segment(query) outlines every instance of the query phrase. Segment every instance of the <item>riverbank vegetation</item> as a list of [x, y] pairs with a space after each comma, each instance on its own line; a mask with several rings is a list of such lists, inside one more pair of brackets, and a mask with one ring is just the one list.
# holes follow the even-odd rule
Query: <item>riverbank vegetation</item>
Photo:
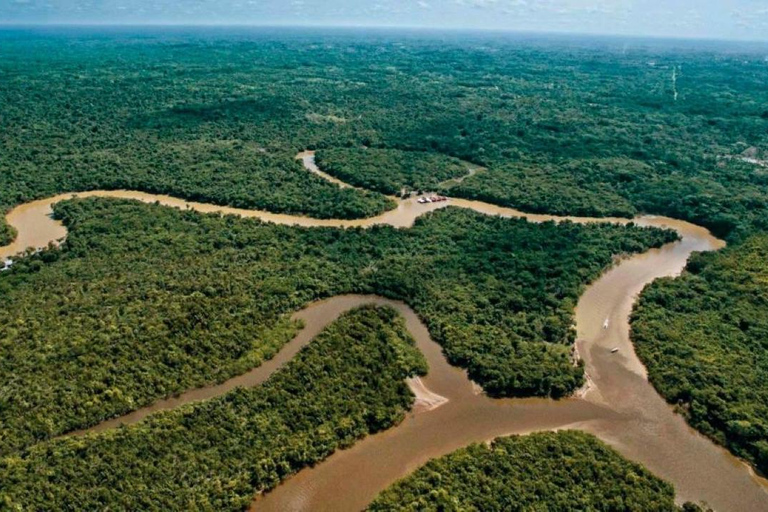
[[[379, 194], [340, 189], [303, 169], [293, 156], [302, 149], [346, 150], [350, 161], [363, 146], [388, 154], [438, 154], [469, 161], [488, 169], [451, 188], [450, 194], [541, 212], [577, 215], [663, 214], [705, 225], [734, 246], [768, 231], [768, 69], [764, 44], [666, 42], [600, 38], [547, 38], [467, 34], [439, 35], [367, 31], [365, 38], [354, 32], [275, 29], [217, 31], [213, 29], [146, 30], [49, 28], [0, 30], [0, 212], [32, 199], [67, 191], [100, 188], [131, 188], [223, 204], [324, 217], [353, 218], [373, 215], [394, 206]], [[565, 323], [555, 300], [529, 303], [525, 287], [488, 292], [493, 300], [510, 293], [518, 316], [502, 314], [481, 288], [501, 287], [491, 279], [472, 279], [475, 269], [463, 269], [467, 296], [449, 285], [461, 304], [455, 317], [445, 291], [429, 289], [429, 278], [391, 279], [384, 288], [445, 313], [445, 323], [429, 320], [455, 361], [475, 368], [473, 376], [499, 394], [512, 394], [515, 386], [537, 394], [558, 394], [572, 387], [578, 378], [550, 385], [538, 361], [539, 339], [563, 339]], [[491, 327], [474, 332], [476, 317], [489, 322], [501, 314], [505, 333], [518, 333], [530, 364], [519, 366], [491, 360], [517, 358], [491, 344]], [[405, 174], [373, 174], [365, 163], [365, 182], [384, 191], [405, 182]], [[728, 275], [737, 258], [705, 280], [711, 290], [729, 289]], [[318, 281], [298, 295], [302, 300], [333, 291]], [[467, 346], [476, 335], [491, 353], [482, 358]], [[0, 214], [0, 245], [14, 236]], [[694, 370], [678, 358], [680, 373], [705, 375], [704, 367]], [[173, 391], [177, 385], [162, 384], [150, 396]], [[66, 326], [71, 305], [58, 305]], [[153, 273], [152, 264], [136, 264], [135, 271]], [[754, 303], [761, 316], [768, 316], [768, 305]], [[541, 281], [546, 272], [515, 283]], [[669, 305], [672, 324], [683, 319]], [[538, 312], [529, 317], [523, 303]], [[723, 367], [729, 379], [741, 377]], [[667, 336], [660, 330], [647, 338]]]
[[[233, 141], [155, 142], [148, 147], [132, 147], [131, 140], [125, 140], [121, 150], [114, 152], [131, 151], [130, 157], [111, 153], [95, 155], [80, 152], [68, 158], [55, 158], [55, 154], [39, 157], [42, 168], [52, 168], [50, 175], [43, 176], [23, 165], [12, 168], [13, 161], [2, 167], [10, 170], [0, 174], [0, 205], [7, 207], [37, 198], [53, 196], [60, 192], [100, 189], [118, 190], [123, 189], [173, 195], [190, 200], [280, 213], [303, 214], [318, 218], [335, 218], [348, 219], [374, 216], [394, 207], [395, 203], [379, 194], [351, 189], [342, 189], [308, 172], [290, 155], [270, 156], [263, 153], [253, 144], [244, 144]], [[25, 144], [16, 151], [29, 151], [32, 144]], [[128, 170], [124, 159], [131, 162]]]
[[156, 399], [241, 373], [273, 355], [296, 331], [287, 316], [312, 301], [344, 293], [378, 294], [408, 302], [423, 319], [452, 362], [468, 369], [471, 376], [493, 395], [563, 396], [582, 385], [583, 369], [571, 361], [573, 308], [583, 287], [612, 263], [614, 255], [641, 252], [674, 239], [673, 232], [628, 226], [530, 223], [520, 219], [501, 219], [451, 207], [420, 218], [411, 230], [381, 226], [368, 229], [301, 228], [275, 225], [231, 216], [207, 215], [126, 200], [84, 199], [61, 202], [54, 210], [71, 231], [63, 247], [22, 259], [0, 277], [0, 387], [1, 454], [135, 409]]
[[285, 478], [365, 436], [390, 427], [402, 421], [414, 398], [403, 379], [427, 371], [426, 363], [405, 328], [404, 322], [392, 308], [363, 307], [341, 316], [262, 386], [248, 389], [239, 388], [221, 397], [155, 415], [139, 424], [81, 438], [70, 438], [42, 443], [21, 454], [0, 458], [0, 503], [5, 510], [39, 510], [199, 510], [240, 511], [246, 508], [256, 493], [270, 489]]
[[[372, 512], [399, 511], [475, 511], [530, 510], [565, 511], [575, 510], [628, 511], [680, 511], [675, 504], [673, 487], [656, 477], [639, 465], [628, 461], [591, 435], [575, 431], [565, 431], [499, 438], [488, 444], [475, 444], [429, 462], [412, 474], [383, 491], [367, 509]], [[686, 510], [698, 510], [697, 506], [687, 505]]]
[[15, 238], [17, 234], [15, 230], [10, 226], [6, 223], [4, 216], [0, 220], [0, 247], [10, 244]]
[[316, 163], [323, 171], [352, 185], [390, 195], [399, 195], [403, 192], [437, 191], [443, 182], [468, 175], [468, 166], [457, 159], [434, 153], [361, 148], [363, 149], [333, 149], [321, 150], [316, 153]]
[[671, 173], [663, 165], [622, 158], [566, 159], [552, 163], [515, 163], [505, 164], [470, 178], [450, 191], [453, 195], [521, 208], [525, 211], [553, 213], [563, 215], [587, 215], [631, 217], [642, 212], [650, 212], [690, 221], [706, 227], [719, 236], [737, 240], [756, 230], [768, 230], [768, 173], [762, 168], [736, 160], [720, 160], [703, 164], [706, 168], [695, 173], [675, 171]]
[[[302, 149], [368, 148], [390, 151], [442, 154], [485, 166], [489, 170], [467, 179], [450, 193], [536, 211], [594, 215], [665, 214], [704, 224], [722, 235], [753, 227], [768, 228], [768, 180], [760, 155], [768, 150], [768, 100], [764, 85], [768, 80], [763, 46], [636, 41], [630, 45], [612, 39], [518, 38], [510, 36], [457, 34], [447, 37], [376, 31], [364, 36], [345, 31], [271, 30], [220, 32], [202, 29], [136, 32], [105, 29], [15, 29], [0, 32], [0, 145], [0, 209], [63, 191], [99, 188], [132, 188], [224, 204], [325, 217], [352, 218], [372, 215], [392, 206], [378, 195], [339, 189], [304, 170], [292, 157]], [[366, 181], [390, 191], [402, 178], [377, 178], [366, 170]], [[677, 70], [677, 100], [671, 86], [672, 68]]]
[[768, 329], [768, 235], [759, 235], [716, 254], [701, 254], [694, 257], [681, 278], [658, 280], [645, 290], [632, 317], [632, 337], [639, 356], [647, 366], [651, 382], [687, 419], [696, 428], [768, 474]]

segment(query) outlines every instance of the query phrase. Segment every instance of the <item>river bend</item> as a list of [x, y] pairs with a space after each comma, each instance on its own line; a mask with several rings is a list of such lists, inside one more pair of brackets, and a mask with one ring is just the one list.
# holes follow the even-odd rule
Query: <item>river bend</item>
[[[509, 434], [571, 428], [593, 433], [629, 458], [674, 484], [679, 501], [704, 501], [719, 511], [768, 511], [768, 482], [754, 475], [748, 466], [689, 427], [652, 388], [630, 342], [628, 318], [637, 295], [643, 287], [659, 277], [679, 275], [692, 252], [718, 250], [725, 245], [700, 226], [664, 217], [644, 216], [632, 220], [638, 225], [674, 228], [682, 240], [624, 260], [588, 287], [576, 307], [577, 349], [586, 366], [589, 384], [574, 397], [557, 401], [542, 399], [491, 399], [480, 393], [460, 369], [450, 366], [416, 314], [404, 303], [373, 296], [345, 295], [318, 302], [293, 315], [307, 326], [271, 360], [245, 374], [220, 384], [190, 391], [72, 435], [79, 435], [139, 421], [153, 412], [220, 395], [236, 387], [259, 385], [343, 312], [364, 304], [385, 304], [398, 309], [429, 364], [428, 376], [408, 383], [417, 396], [416, 405], [401, 425], [367, 438], [286, 480], [272, 492], [256, 497], [252, 509], [261, 511], [316, 510], [358, 510], [366, 506], [378, 492], [431, 459], [466, 445]], [[357, 220], [325, 220], [190, 202], [175, 197], [131, 191], [89, 191], [76, 196], [125, 198], [205, 212], [216, 212], [256, 218], [275, 223], [306, 226], [362, 227], [383, 224], [406, 228], [424, 213], [451, 205], [470, 209], [484, 214], [526, 218], [531, 221], [607, 222], [625, 224], [629, 219], [569, 217], [530, 214], [481, 202], [453, 199], [445, 203], [419, 204], [415, 198], [397, 201], [397, 208], [376, 217]], [[72, 193], [19, 205], [6, 218], [19, 234], [14, 244], [0, 248], [0, 259], [10, 257], [29, 247], [39, 248], [66, 237], [66, 229], [52, 218], [52, 204], [73, 197]], [[299, 154], [306, 168], [346, 187], [316, 168], [312, 151]]]

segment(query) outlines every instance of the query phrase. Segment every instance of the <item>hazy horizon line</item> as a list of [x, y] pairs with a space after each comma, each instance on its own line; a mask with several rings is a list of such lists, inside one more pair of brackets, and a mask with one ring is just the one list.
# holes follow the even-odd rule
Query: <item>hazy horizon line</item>
[[134, 23], [94, 22], [75, 23], [71, 22], [0, 22], [0, 29], [15, 28], [188, 28], [212, 28], [265, 29], [274, 28], [339, 30], [340, 29], [404, 30], [434, 32], [465, 32], [549, 36], [563, 36], [641, 39], [665, 41], [675, 41], [740, 43], [768, 45], [768, 39], [747, 39], [715, 37], [701, 37], [645, 34], [636, 33], [630, 34], [620, 33], [541, 30], [522, 30], [495, 28], [450, 26], [441, 27], [426, 25], [372, 24], [304, 24], [275, 22], [267, 24], [183, 23], [161, 22]]

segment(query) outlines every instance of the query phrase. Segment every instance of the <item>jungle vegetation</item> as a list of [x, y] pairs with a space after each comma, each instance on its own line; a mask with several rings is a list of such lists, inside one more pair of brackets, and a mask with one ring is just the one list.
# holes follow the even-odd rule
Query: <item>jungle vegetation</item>
[[[756, 244], [768, 230], [768, 70], [765, 45], [595, 38], [569, 38], [475, 34], [422, 34], [411, 32], [298, 31], [266, 28], [257, 31], [73, 29], [2, 29], [0, 42], [0, 212], [29, 200], [62, 192], [99, 188], [130, 188], [237, 206], [326, 217], [368, 217], [393, 206], [377, 193], [338, 189], [304, 170], [293, 158], [297, 150], [312, 149], [358, 152], [355, 148], [460, 159], [488, 168], [451, 189], [451, 194], [540, 212], [588, 215], [664, 214], [702, 224], [730, 242], [729, 257], [704, 259], [711, 273], [685, 275], [681, 288], [695, 281], [708, 290], [730, 289], [732, 275], [739, 275], [738, 244]], [[502, 395], [517, 385], [540, 394], [571, 388], [571, 382], [542, 385], [544, 373], [530, 381], [503, 363], [493, 362], [494, 352], [475, 368], [475, 376]], [[687, 413], [692, 423], [752, 460], [758, 459], [751, 422], [743, 441], [733, 441], [739, 428], [725, 429], [714, 410], [699, 415], [711, 428]], [[641, 351], [650, 367], [697, 381], [715, 397], [723, 387], [708, 377], [706, 365], [692, 366], [681, 358], [652, 362], [649, 351]], [[455, 361], [480, 360], [449, 340], [466, 338], [475, 326], [432, 322]], [[537, 327], [511, 331], [505, 319], [503, 340], [522, 334], [526, 346], [539, 347], [541, 321], [556, 309], [549, 308]], [[494, 317], [495, 307], [461, 296], [473, 314], [454, 317], [458, 323]], [[358, 179], [378, 188], [406, 182], [401, 171], [377, 179], [366, 163]], [[666, 387], [658, 376], [653, 381], [670, 401], [678, 402], [677, 387]], [[725, 380], [742, 379], [742, 365], [721, 368]], [[430, 301], [436, 293], [423, 291], [425, 279], [414, 280], [409, 286]], [[699, 354], [698, 340], [677, 339], [678, 346]], [[14, 236], [0, 215], [0, 245]], [[669, 323], [680, 324], [685, 315], [669, 304]], [[154, 395], [170, 392], [194, 381], [161, 385]], [[741, 393], [743, 408], [758, 410], [761, 403]], [[768, 305], [754, 301], [755, 315], [768, 316]], [[707, 336], [716, 348], [733, 341], [727, 332], [719, 341]], [[656, 322], [657, 333], [643, 333], [650, 340], [667, 336]], [[563, 337], [562, 320], [552, 332], [555, 339]], [[756, 396], [767, 388], [764, 381], [755, 381]], [[665, 281], [646, 293], [674, 287]], [[672, 69], [676, 70], [676, 95], [672, 85]], [[515, 325], [537, 325], [526, 318]], [[314, 295], [308, 292], [291, 308]], [[756, 337], [753, 350], [765, 343]]]
[[692, 260], [681, 278], [659, 280], [646, 288], [632, 317], [632, 335], [638, 354], [647, 366], [651, 382], [671, 403], [675, 404], [693, 426], [751, 463], [764, 473], [768, 473], [768, 302], [768, 236], [760, 234], [716, 254], [698, 254]]
[[407, 332], [402, 318], [391, 308], [364, 307], [347, 313], [329, 326], [263, 385], [253, 388], [239, 388], [220, 397], [151, 416], [142, 423], [80, 438], [67, 438], [41, 443], [22, 453], [0, 457], [0, 508], [11, 510], [193, 510], [244, 511], [256, 493], [275, 487], [281, 480], [365, 436], [400, 423], [414, 398], [403, 379], [427, 371], [426, 363]]
[[[627, 460], [591, 435], [576, 431], [562, 431], [499, 438], [488, 444], [475, 444], [429, 462], [404, 479], [394, 484], [380, 494], [367, 509], [373, 512], [396, 511], [512, 511], [535, 510], [560, 511], [680, 511], [675, 504], [673, 487], [638, 465]], [[688, 504], [685, 510], [700, 510], [694, 505]]]
[[297, 330], [287, 317], [311, 301], [345, 293], [371, 293], [407, 301], [423, 319], [452, 362], [468, 369], [471, 376], [493, 395], [563, 396], [582, 385], [583, 369], [571, 361], [573, 308], [583, 287], [612, 263], [614, 255], [641, 252], [675, 239], [673, 232], [632, 226], [531, 223], [524, 220], [490, 217], [454, 207], [420, 218], [411, 230], [381, 226], [368, 229], [302, 228], [276, 225], [232, 216], [208, 215], [131, 201], [90, 198], [59, 202], [54, 211], [71, 230], [63, 246], [26, 257], [0, 276], [0, 390], [0, 455], [123, 414], [166, 396], [239, 374], [272, 356]]
[[[763, 46], [599, 39], [544, 38], [473, 34], [433, 35], [408, 32], [294, 31], [289, 29], [141, 31], [110, 29], [3, 30], [0, 34], [0, 208], [70, 189], [131, 188], [238, 206], [329, 217], [370, 216], [392, 206], [381, 197], [353, 190], [341, 190], [304, 171], [292, 156], [302, 149], [367, 148], [444, 154], [488, 167], [451, 192], [536, 211], [596, 215], [665, 214], [704, 224], [722, 235], [754, 227], [765, 229], [768, 218], [765, 155], [768, 150], [768, 67]], [[672, 90], [672, 68], [677, 68], [677, 100]]]
[[443, 182], [468, 175], [468, 166], [457, 159], [444, 156], [436, 153], [403, 151], [388, 149], [350, 149], [323, 149], [316, 153], [316, 162], [321, 169], [329, 174], [355, 186], [389, 195], [399, 195], [403, 192], [437, 191]]

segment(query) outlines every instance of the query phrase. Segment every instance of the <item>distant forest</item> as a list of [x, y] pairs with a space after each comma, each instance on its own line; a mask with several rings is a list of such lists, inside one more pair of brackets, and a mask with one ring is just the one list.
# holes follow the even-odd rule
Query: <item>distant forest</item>
[[404, 192], [439, 191], [443, 182], [467, 176], [469, 170], [468, 166], [457, 159], [444, 156], [436, 153], [362, 148], [363, 149], [332, 149], [319, 151], [316, 156], [316, 162], [320, 168], [333, 176], [353, 185], [391, 195], [400, 195]]
[[[768, 317], [762, 266], [751, 262], [768, 229], [768, 66], [765, 46], [588, 39], [378, 33], [266, 31], [226, 35], [215, 31], [141, 32], [16, 29], [0, 31], [0, 210], [59, 192], [103, 188], [126, 188], [177, 195], [189, 199], [326, 218], [365, 218], [395, 206], [380, 194], [401, 186], [431, 187], [437, 172], [454, 175], [454, 158], [487, 168], [450, 189], [451, 194], [539, 212], [581, 215], [663, 214], [702, 224], [732, 244], [724, 254], [697, 258], [679, 282], [662, 281], [647, 290], [634, 317], [634, 340], [656, 386], [695, 426], [764, 469], [766, 460], [764, 394], [765, 334], [760, 319]], [[449, 281], [462, 290], [457, 317], [424, 286], [425, 276], [403, 283], [400, 268], [423, 270], [415, 257], [375, 271], [383, 289], [421, 305], [425, 317], [438, 310], [430, 325], [453, 361], [474, 369], [473, 376], [497, 394], [563, 394], [580, 382], [579, 370], [565, 370], [566, 344], [541, 345], [541, 339], [563, 340], [578, 286], [604, 267], [606, 254], [620, 246], [611, 238], [575, 277], [569, 262], [553, 276], [531, 273], [506, 284], [493, 271], [485, 282]], [[0, 277], [3, 300], [22, 301], [50, 325], [68, 325], [67, 315], [84, 314], [48, 290], [35, 304], [24, 268], [36, 267], [82, 286], [77, 277], [38, 258], [22, 264], [15, 274]], [[340, 161], [328, 165], [371, 191], [338, 188], [303, 169], [293, 156], [303, 149], [325, 150]], [[191, 377], [152, 384], [136, 393], [138, 403], [204, 380], [216, 380], [238, 368], [228, 362], [218, 374], [191, 356]], [[493, 352], [489, 339], [502, 339], [518, 347], [549, 347], [541, 363], [519, 366]], [[27, 349], [10, 342], [39, 324], [15, 325], [17, 316], [6, 311], [0, 323], [2, 352]], [[114, 394], [103, 411], [101, 403], [76, 402], [97, 417], [136, 406]], [[303, 295], [274, 309], [284, 313], [309, 298], [337, 291], [313, 280]], [[67, 423], [49, 424], [42, 414], [35, 429], [10, 428], [26, 438], [52, 435]], [[181, 265], [175, 255], [162, 262], [135, 264], [135, 281], [151, 281], [160, 264]], [[275, 332], [253, 363], [277, 349], [292, 327], [274, 324]], [[394, 164], [375, 172], [375, 163], [358, 158], [364, 146]], [[133, 296], [110, 297], [117, 312], [132, 314]], [[713, 327], [699, 336], [679, 336], [665, 328], [674, 324], [687, 334], [698, 324]], [[495, 318], [497, 304], [511, 303], [519, 318]], [[41, 372], [32, 357], [27, 364], [11, 358], [3, 365], [29, 366], [27, 376]], [[101, 334], [108, 339], [129, 328], [118, 320]], [[746, 356], [723, 366], [717, 361], [732, 349]], [[554, 383], [530, 370], [534, 368], [556, 369]], [[0, 245], [14, 236], [0, 217]], [[547, 288], [567, 274], [569, 283], [562, 291]], [[104, 315], [96, 301], [85, 308], [94, 318]], [[171, 290], [167, 303], [182, 303], [177, 290]], [[151, 231], [133, 242], [154, 244]], [[88, 393], [106, 394], [103, 382]], [[6, 447], [22, 442], [2, 435]], [[523, 360], [539, 361], [534, 349]], [[39, 403], [56, 404], [41, 394]], [[644, 239], [633, 250], [651, 245]], [[129, 256], [114, 252], [117, 262]]]
[[[701, 223], [723, 235], [768, 228], [768, 173], [765, 166], [741, 160], [746, 155], [761, 163], [768, 152], [768, 66], [761, 51], [678, 48], [598, 40], [520, 40], [497, 37], [436, 38], [379, 34], [366, 38], [344, 33], [268, 33], [226, 37], [202, 31], [168, 36], [160, 34], [50, 32], [7, 31], [0, 34], [0, 144], [0, 209], [65, 190], [132, 188], [224, 204], [325, 217], [366, 217], [393, 207], [379, 195], [340, 189], [303, 170], [292, 156], [302, 149], [370, 148], [438, 153], [486, 166], [489, 170], [467, 180], [451, 193], [535, 211], [597, 215], [660, 213]], [[678, 100], [673, 99], [672, 68], [678, 67]]]

